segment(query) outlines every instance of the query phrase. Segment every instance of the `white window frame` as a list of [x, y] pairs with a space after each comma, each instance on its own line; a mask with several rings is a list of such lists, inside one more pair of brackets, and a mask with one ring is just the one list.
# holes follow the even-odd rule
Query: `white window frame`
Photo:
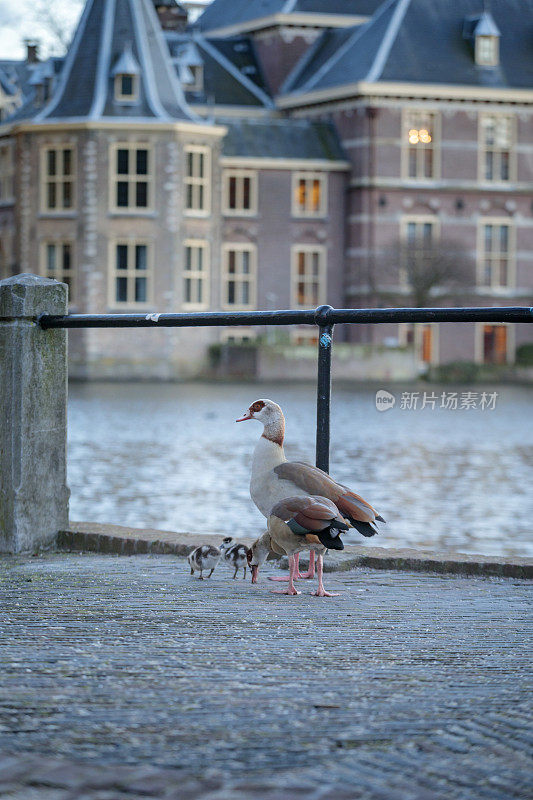
[[[257, 248], [255, 244], [238, 242], [229, 242], [222, 245], [222, 307], [226, 310], [252, 310], [256, 308], [257, 299]], [[237, 283], [243, 282], [245, 279], [249, 285], [249, 301], [247, 304], [241, 303], [230, 303], [227, 298], [228, 294], [227, 288], [229, 283], [233, 281]], [[249, 252], [250, 273], [243, 273], [237, 269], [235, 273], [229, 273], [229, 252], [236, 252], [236, 264], [238, 268], [241, 259], [238, 253]]]
[[[492, 185], [496, 183], [507, 185], [516, 180], [516, 119], [512, 114], [496, 113], [483, 113], [479, 115], [478, 136], [478, 181]], [[509, 144], [505, 147], [495, 145], [487, 145], [486, 138], [487, 121], [494, 120], [497, 124], [499, 120], [506, 120], [509, 127]], [[490, 150], [493, 154], [493, 174], [499, 177], [486, 178], [486, 155]], [[508, 178], [501, 178], [502, 156], [503, 152], [508, 154]]]
[[[421, 225], [431, 224], [432, 228], [431, 244], [437, 247], [440, 237], [440, 220], [434, 215], [403, 215], [400, 221], [400, 235], [402, 246], [402, 251], [408, 244], [408, 228], [410, 224]], [[409, 288], [409, 283], [406, 270], [402, 263], [403, 259], [403, 253], [399, 267], [399, 276], [398, 274], [399, 286], [404, 290]]]
[[[477, 286], [479, 290], [506, 291], [514, 289], [516, 285], [516, 228], [512, 220], [507, 217], [480, 217], [478, 221], [477, 271]], [[507, 241], [508, 249], [505, 258], [507, 262], [507, 284], [502, 284], [499, 280], [500, 270], [495, 268], [502, 259], [502, 251], [493, 249], [489, 257], [485, 251], [485, 229], [488, 225], [500, 227], [505, 226], [508, 231]], [[491, 277], [490, 284], [485, 281], [485, 263], [488, 257], [491, 261]]]
[[[402, 139], [401, 143], [402, 161], [402, 176], [405, 180], [420, 182], [431, 182], [440, 178], [440, 113], [434, 109], [414, 108], [404, 108], [402, 112]], [[415, 131], [419, 134], [425, 130], [432, 137], [430, 142], [419, 141], [415, 143], [410, 142], [410, 131]], [[432, 173], [429, 177], [424, 174], [424, 166], [425, 153], [429, 148], [432, 153]], [[409, 175], [410, 159], [410, 154], [413, 148], [416, 148], [416, 175]]]
[[[149, 142], [138, 142], [124, 141], [111, 143], [109, 151], [110, 166], [109, 173], [109, 207], [112, 214], [135, 215], [153, 214], [154, 180], [154, 148]], [[146, 183], [147, 201], [147, 206], [138, 206], [130, 202], [131, 196], [135, 198], [137, 183]], [[136, 164], [137, 154], [140, 150], [147, 150], [147, 174], [132, 172], [131, 165]], [[117, 203], [118, 183], [128, 183], [128, 206], [119, 206]], [[118, 150], [128, 150], [128, 173], [118, 173]]]
[[[139, 239], [124, 237], [117, 237], [109, 242], [109, 262], [108, 307], [140, 309], [149, 308], [153, 302], [153, 284], [154, 280], [153, 259], [153, 242], [146, 238]], [[135, 278], [138, 272], [140, 277], [146, 277], [146, 300], [138, 302], [131, 298], [131, 286], [135, 287]], [[146, 270], [135, 270], [135, 246], [146, 246]], [[128, 278], [126, 301], [116, 300], [116, 281], [117, 277]], [[120, 244], [127, 246], [127, 267], [124, 271], [117, 268], [117, 248]]]
[[[313, 172], [300, 171], [292, 173], [292, 216], [298, 218], [320, 218], [327, 216], [328, 200], [328, 177], [326, 173], [320, 172]], [[313, 184], [318, 181], [319, 193], [319, 201], [317, 209], [313, 208], [312, 201], [312, 185], [308, 188], [307, 184]], [[304, 199], [303, 203], [299, 200], [301, 182], [305, 184], [304, 193]]]
[[[183, 267], [182, 274], [183, 278], [182, 287], [182, 305], [184, 309], [191, 310], [201, 310], [209, 308], [210, 300], [210, 249], [208, 241], [199, 239], [186, 239], [183, 243]], [[200, 282], [202, 289], [202, 302], [186, 301], [186, 280], [190, 280], [196, 283]], [[190, 248], [191, 254], [191, 270], [187, 269], [187, 252]], [[202, 252], [202, 269], [198, 269], [198, 254]]]
[[476, 64], [484, 66], [495, 66], [499, 64], [499, 37], [495, 36], [485, 36], [481, 35], [476, 37], [475, 42], [475, 60]]
[[[222, 190], [223, 194], [222, 201], [223, 214], [227, 216], [256, 216], [258, 209], [258, 174], [256, 170], [242, 169], [224, 169], [222, 179]], [[250, 181], [250, 193], [249, 191], [250, 204], [250, 208], [244, 208], [244, 180], [248, 178]], [[236, 208], [230, 208], [230, 180], [235, 179], [236, 199]]]
[[[184, 212], [185, 216], [204, 217], [210, 216], [211, 211], [211, 148], [203, 145], [187, 145], [184, 149]], [[202, 172], [196, 168], [199, 162], [195, 157], [203, 154], [203, 174], [194, 174]], [[198, 201], [203, 188], [203, 203]], [[189, 156], [191, 156], [192, 164], [192, 170], [189, 169]], [[192, 205], [189, 207], [189, 192], [191, 195]]]
[[0, 141], [0, 204], [12, 204], [14, 201], [14, 179], [15, 175], [14, 154], [14, 144], [13, 140], [8, 139]]
[[[68, 298], [70, 303], [74, 302], [75, 293], [76, 289], [75, 284], [75, 240], [68, 238], [60, 238], [55, 237], [45, 239], [41, 242], [40, 251], [40, 274], [44, 277], [51, 278], [61, 282], [67, 283], [69, 287]], [[48, 252], [50, 247], [54, 247], [55, 253], [56, 265], [54, 269], [50, 270], [48, 264]], [[64, 266], [64, 246], [70, 247], [70, 266], [66, 269]], [[60, 253], [63, 263], [59, 265], [59, 259]]]
[[[115, 76], [114, 86], [115, 100], [121, 103], [131, 103], [138, 100], [138, 96], [139, 76], [133, 73], [124, 72], [122, 73], [117, 73]], [[132, 81], [132, 94], [122, 94], [122, 77], [130, 77]]]
[[[325, 246], [321, 245], [308, 244], [300, 243], [291, 246], [291, 307], [298, 309], [306, 309], [316, 307], [326, 303], [327, 291], [327, 250]], [[309, 261], [305, 256], [309, 256], [318, 255], [318, 280], [316, 280], [312, 274], [304, 276], [304, 281], [298, 270], [300, 253], [303, 253], [305, 260]], [[308, 302], [300, 303], [298, 298], [299, 294], [299, 283], [310, 284], [317, 283], [317, 303], [313, 299]]]
[[[40, 181], [41, 213], [48, 215], [59, 215], [72, 214], [76, 209], [76, 146], [72, 143], [44, 144], [40, 151]], [[49, 155], [52, 151], [56, 153], [56, 172], [53, 176], [48, 173]], [[70, 205], [64, 205], [64, 186], [67, 182], [71, 184], [71, 200]], [[71, 170], [69, 174], [64, 172], [64, 151], [70, 151]], [[49, 206], [49, 189], [50, 185], [55, 185], [56, 206]]]

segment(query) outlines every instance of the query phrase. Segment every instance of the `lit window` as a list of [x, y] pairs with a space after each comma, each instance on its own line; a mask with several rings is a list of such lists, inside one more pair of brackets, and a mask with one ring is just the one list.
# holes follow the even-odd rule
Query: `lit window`
[[74, 205], [74, 148], [70, 146], [59, 146], [57, 147], [44, 147], [41, 156], [42, 175], [41, 192], [41, 207], [43, 211], [52, 211], [59, 212], [73, 209]]
[[316, 217], [324, 216], [327, 212], [327, 203], [326, 176], [322, 174], [293, 173], [293, 197], [292, 210], [293, 216]]
[[228, 308], [239, 309], [250, 309], [255, 307], [256, 301], [256, 249], [254, 245], [236, 244], [223, 245], [223, 265], [222, 298], [223, 305]]
[[325, 248], [308, 245], [295, 245], [292, 249], [292, 305], [296, 308], [311, 308], [323, 304], [326, 300], [326, 277]]
[[185, 208], [188, 215], [205, 216], [209, 214], [210, 206], [209, 179], [210, 171], [210, 151], [208, 147], [195, 146], [185, 147]]
[[209, 278], [208, 243], [200, 240], [186, 240], [184, 250], [183, 285], [183, 305], [190, 309], [206, 308], [209, 304]]
[[14, 195], [14, 172], [13, 149], [12, 143], [10, 141], [0, 144], [0, 203], [12, 202]]
[[111, 305], [139, 305], [149, 303], [151, 295], [151, 273], [149, 244], [142, 242], [128, 242], [115, 242], [113, 257], [113, 285], [111, 300]]
[[249, 216], [257, 213], [257, 172], [242, 170], [228, 170], [224, 172], [223, 181], [223, 206], [225, 215], [236, 215]]
[[406, 170], [406, 177], [420, 179], [428, 179], [436, 177], [435, 150], [435, 113], [420, 111], [407, 111], [404, 118], [404, 147]]
[[481, 227], [480, 245], [478, 267], [478, 284], [483, 287], [496, 288], [509, 288], [513, 285], [512, 276], [514, 264], [512, 256], [512, 227], [509, 223], [496, 221], [488, 223], [484, 221]]
[[111, 210], [125, 212], [149, 210], [151, 205], [152, 185], [152, 161], [150, 148], [145, 144], [133, 144], [126, 143], [113, 145], [111, 149], [112, 174], [111, 183]]
[[481, 180], [493, 182], [506, 182], [511, 180], [512, 150], [514, 135], [514, 120], [512, 116], [498, 115], [482, 115], [480, 119], [480, 157], [479, 172]]
[[74, 269], [73, 258], [73, 243], [70, 241], [54, 241], [45, 241], [42, 248], [41, 272], [44, 276], [67, 284], [69, 288], [69, 299], [72, 303], [74, 289], [73, 284], [73, 273]]

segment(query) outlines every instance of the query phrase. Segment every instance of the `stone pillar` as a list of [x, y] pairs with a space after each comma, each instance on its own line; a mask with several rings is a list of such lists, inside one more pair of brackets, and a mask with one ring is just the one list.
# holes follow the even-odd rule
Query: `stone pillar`
[[20, 274], [0, 282], [0, 471], [0, 552], [13, 553], [26, 552], [53, 545], [59, 530], [67, 527], [69, 492], [66, 483], [67, 340], [65, 329], [42, 330], [35, 320], [42, 313], [67, 314], [67, 285], [31, 274]]

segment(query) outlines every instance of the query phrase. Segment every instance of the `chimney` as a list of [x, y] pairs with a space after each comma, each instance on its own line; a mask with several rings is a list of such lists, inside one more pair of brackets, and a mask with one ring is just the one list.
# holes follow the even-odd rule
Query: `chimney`
[[26, 39], [25, 42], [27, 50], [27, 54], [26, 59], [27, 63], [34, 64], [39, 62], [38, 53], [39, 42], [34, 40]]

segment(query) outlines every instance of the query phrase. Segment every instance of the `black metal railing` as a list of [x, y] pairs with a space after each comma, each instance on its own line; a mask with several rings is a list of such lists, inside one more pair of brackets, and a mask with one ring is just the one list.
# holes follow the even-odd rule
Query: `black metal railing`
[[43, 314], [37, 319], [42, 329], [61, 328], [122, 328], [141, 327], [152, 328], [163, 327], [295, 325], [318, 325], [316, 465], [322, 469], [329, 472], [330, 412], [331, 386], [331, 355], [333, 340], [333, 328], [335, 324], [429, 323], [450, 322], [533, 323], [533, 308], [524, 307], [414, 308], [335, 309], [327, 304], [312, 310], [256, 311], [246, 312], [149, 313], [141, 314], [78, 314], [59, 316]]

